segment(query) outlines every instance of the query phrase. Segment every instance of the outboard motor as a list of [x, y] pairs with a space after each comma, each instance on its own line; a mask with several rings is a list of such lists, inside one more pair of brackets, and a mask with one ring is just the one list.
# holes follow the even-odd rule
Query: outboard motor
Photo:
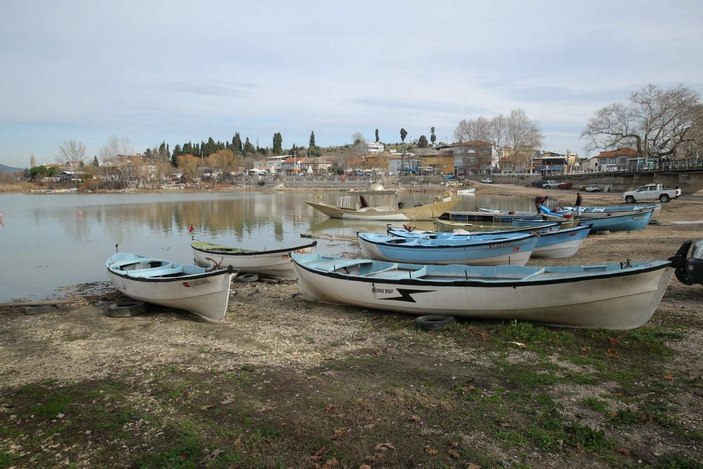
[[688, 253], [692, 244], [692, 240], [690, 240], [683, 243], [677, 252], [676, 255], [669, 258], [675, 269], [675, 275], [680, 282], [687, 285], [691, 285], [695, 282], [688, 276], [688, 270], [689, 262]]
[[703, 284], [703, 240], [699, 240], [695, 242], [690, 258], [689, 256], [685, 261], [684, 270], [684, 276], [688, 282], [684, 282], [679, 275], [677, 270], [677, 278], [684, 283], [689, 284]]

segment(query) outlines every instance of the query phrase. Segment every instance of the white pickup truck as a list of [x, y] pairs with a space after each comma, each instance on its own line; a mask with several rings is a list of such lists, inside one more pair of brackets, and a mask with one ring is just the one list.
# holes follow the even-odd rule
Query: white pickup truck
[[672, 199], [678, 198], [681, 194], [680, 188], [664, 188], [662, 184], [656, 183], [644, 185], [635, 190], [627, 191], [622, 194], [622, 199], [629, 204], [641, 201], [659, 201], [663, 203], [667, 203]]

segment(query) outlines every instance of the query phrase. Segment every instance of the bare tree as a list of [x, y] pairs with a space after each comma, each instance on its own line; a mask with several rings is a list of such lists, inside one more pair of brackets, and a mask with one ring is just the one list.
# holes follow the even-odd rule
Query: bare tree
[[490, 119], [481, 116], [474, 120], [462, 120], [455, 130], [454, 135], [458, 142], [483, 141], [491, 143], [494, 148], [500, 151], [505, 147], [509, 148], [513, 159], [522, 160], [522, 164], [526, 164], [527, 160], [534, 150], [541, 147], [543, 138], [537, 121], [529, 119], [524, 110], [516, 108], [507, 117], [501, 114]]
[[668, 157], [679, 158], [690, 154], [700, 120], [699, 96], [695, 91], [680, 85], [672, 89], [664, 90], [650, 84], [639, 90], [632, 93], [628, 103], [614, 103], [598, 110], [581, 133], [581, 137], [586, 139], [588, 150], [603, 149], [612, 149], [625, 146], [634, 148], [640, 155], [659, 159]]
[[487, 141], [493, 143], [494, 137], [494, 132], [493, 119], [490, 120], [480, 115], [476, 120], [463, 120], [460, 122], [455, 130], [454, 135], [456, 140], [461, 143], [473, 141]]
[[86, 146], [84, 143], [73, 140], [63, 141], [59, 148], [59, 153], [56, 157], [57, 162], [63, 165], [68, 165], [76, 167], [84, 165], [86, 156]]
[[102, 162], [112, 161], [114, 157], [122, 155], [125, 156], [130, 156], [134, 154], [134, 149], [130, 141], [126, 137], [110, 136], [105, 144], [99, 149], [98, 154], [99, 157]]
[[514, 154], [531, 152], [541, 147], [543, 138], [537, 122], [528, 118], [526, 113], [521, 109], [512, 110], [509, 116], [505, 118], [505, 124], [504, 135], [505, 141], [503, 145], [511, 149]]

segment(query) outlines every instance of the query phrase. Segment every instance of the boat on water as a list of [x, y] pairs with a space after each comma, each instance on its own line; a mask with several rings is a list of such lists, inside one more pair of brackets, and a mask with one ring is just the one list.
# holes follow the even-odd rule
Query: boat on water
[[227, 311], [231, 281], [236, 274], [231, 268], [212, 270], [195, 265], [185, 265], [166, 260], [125, 252], [117, 252], [107, 259], [106, 265], [109, 276], [119, 292], [136, 300], [191, 312], [208, 321], [218, 322], [223, 320]]
[[533, 233], [535, 234], [537, 241], [530, 258], [563, 258], [570, 257], [576, 254], [583, 244], [590, 231], [590, 225], [580, 225], [572, 228], [560, 229], [557, 223], [540, 227], [534, 228], [520, 228], [504, 231], [482, 232], [455, 231], [451, 233], [447, 232], [437, 232], [418, 230], [410, 230], [403, 228], [388, 227], [387, 231], [389, 235], [400, 237], [422, 237], [430, 239], [454, 239], [479, 234]]
[[518, 266], [484, 266], [408, 264], [338, 257], [326, 257], [313, 254], [292, 254], [302, 296], [307, 300], [349, 305], [365, 308], [419, 315], [438, 314], [469, 318], [528, 321], [564, 327], [624, 330], [640, 327], [650, 319], [661, 300], [675, 270], [683, 261], [689, 246], [682, 245], [677, 254], [669, 259], [635, 263], [630, 262], [588, 265], [538, 267]]
[[[583, 220], [591, 226], [591, 233], [602, 231], [634, 231], [643, 229], [647, 227], [653, 215], [653, 208], [648, 209], [643, 209], [637, 212], [620, 214], [614, 213], [598, 217], [589, 217]], [[543, 206], [539, 208], [553, 216], [561, 216]]]
[[475, 188], [465, 188], [463, 189], [458, 189], [457, 191], [457, 195], [461, 197], [475, 195]]
[[272, 249], [254, 250], [228, 246], [202, 241], [193, 241], [191, 245], [196, 265], [207, 267], [215, 266], [219, 268], [231, 267], [241, 273], [250, 273], [268, 277], [291, 280], [295, 280], [295, 274], [290, 257], [290, 253], [313, 253], [318, 241], [295, 246]]
[[378, 233], [364, 233], [358, 232], [357, 238], [362, 254], [367, 257], [374, 259], [395, 262], [404, 262], [430, 264], [508, 265], [526, 265], [536, 244], [537, 239], [533, 233], [511, 233], [492, 235], [476, 234], [442, 238], [404, 237]]
[[338, 197], [336, 205], [324, 203], [320, 197], [314, 201], [305, 201], [306, 204], [331, 218], [352, 220], [399, 221], [429, 221], [457, 205], [461, 202], [461, 198], [452, 198], [451, 195], [444, 197], [438, 197], [436, 201], [432, 203], [410, 207], [406, 207], [402, 202], [381, 204], [375, 205], [369, 202], [362, 191], [357, 191], [344, 196]]

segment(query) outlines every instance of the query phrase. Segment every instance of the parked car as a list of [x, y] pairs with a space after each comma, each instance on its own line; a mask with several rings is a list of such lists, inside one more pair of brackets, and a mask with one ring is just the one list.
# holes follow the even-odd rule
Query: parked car
[[657, 200], [663, 203], [667, 203], [672, 199], [678, 198], [681, 194], [681, 191], [679, 187], [673, 188], [667, 188], [659, 183], [651, 183], [640, 187], [635, 190], [627, 191], [622, 194], [622, 199], [624, 199], [626, 203], [631, 204], [640, 201], [655, 201]]
[[546, 180], [542, 187], [544, 188], [553, 189], [559, 188], [560, 184], [559, 182], [552, 180]]
[[535, 187], [539, 188], [543, 188], [545, 183], [548, 182], [545, 180], [536, 180], [531, 183], [532, 186]]
[[587, 192], [599, 192], [602, 190], [600, 186], [598, 185], [592, 184], [590, 184], [586, 186], [584, 190]]
[[484, 177], [486, 178], [482, 178], [481, 181], [483, 183], [489, 184], [493, 183], [493, 179], [489, 177]]

